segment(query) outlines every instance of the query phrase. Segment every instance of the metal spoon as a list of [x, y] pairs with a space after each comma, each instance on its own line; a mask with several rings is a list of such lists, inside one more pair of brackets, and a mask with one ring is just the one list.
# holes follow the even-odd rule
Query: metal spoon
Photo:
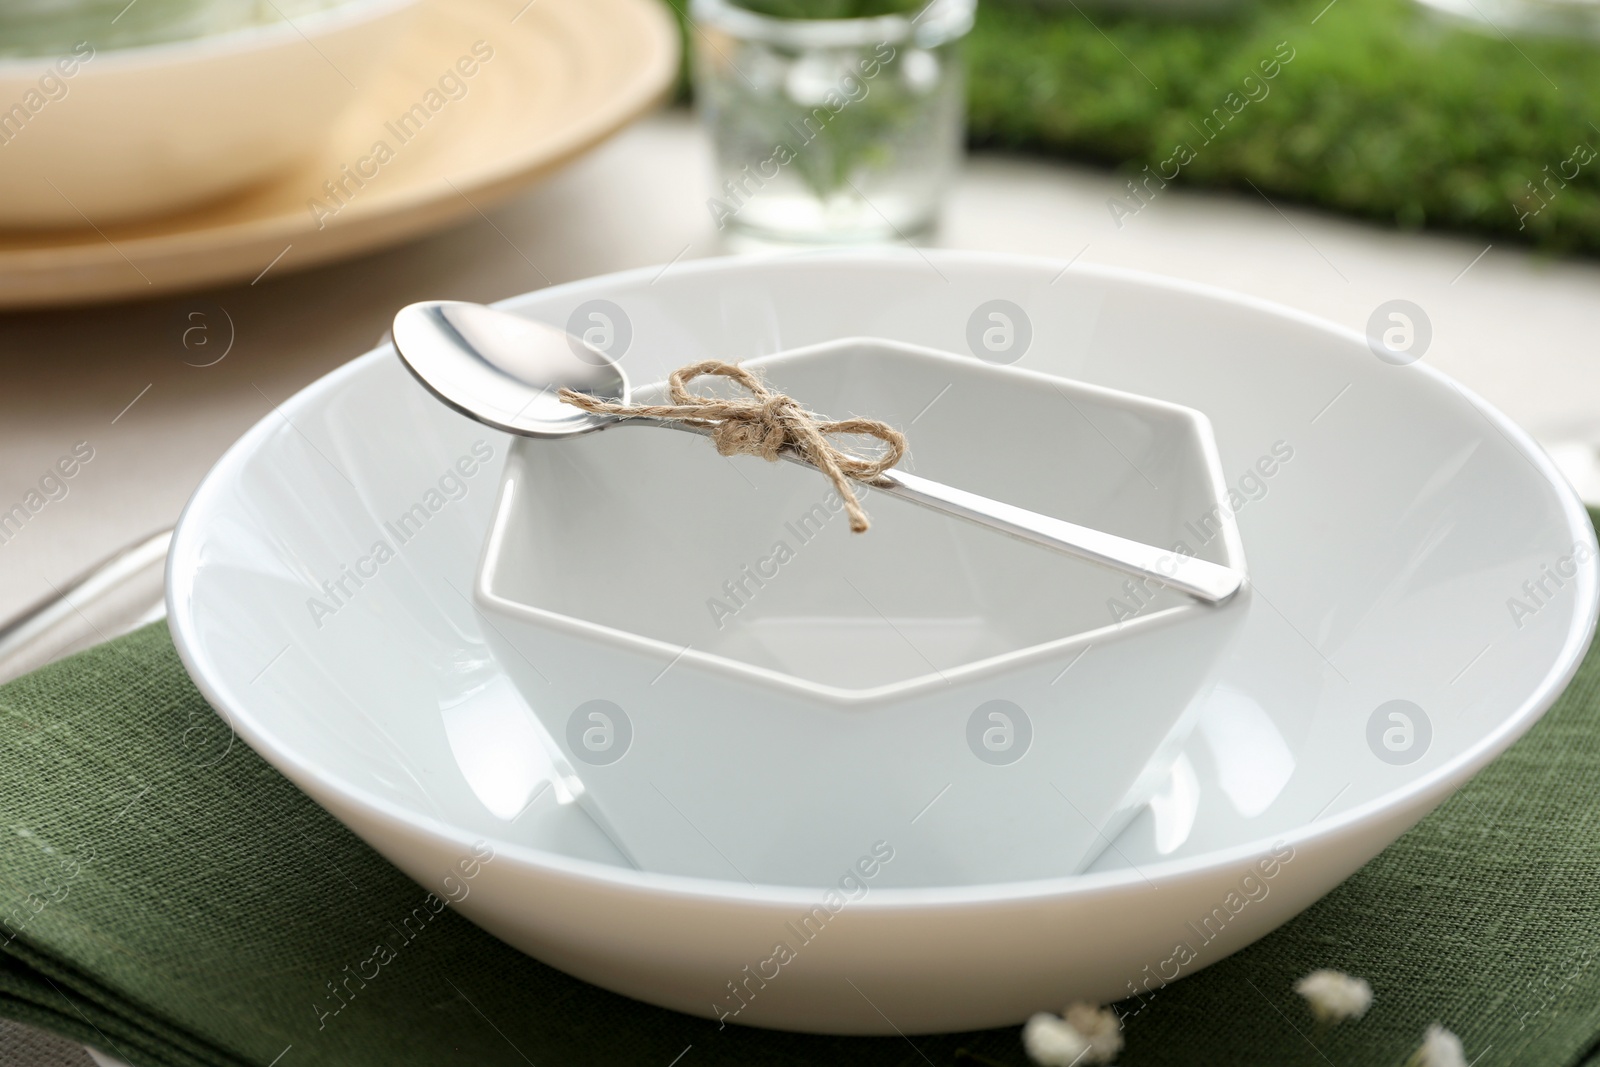
[[[601, 351], [559, 329], [478, 304], [450, 301], [411, 304], [395, 315], [393, 340], [404, 364], [439, 399], [464, 415], [508, 433], [537, 438], [562, 438], [600, 431], [622, 424], [656, 426], [709, 435], [709, 428], [666, 419], [593, 414], [562, 402], [557, 394], [560, 387], [626, 403], [631, 388], [624, 370]], [[890, 470], [866, 484], [886, 495], [997, 530], [1017, 538], [1165, 585], [1208, 604], [1223, 604], [1241, 588], [1244, 575], [1230, 568], [1009, 505], [899, 470]], [[784, 458], [810, 466], [799, 454], [786, 453]]]

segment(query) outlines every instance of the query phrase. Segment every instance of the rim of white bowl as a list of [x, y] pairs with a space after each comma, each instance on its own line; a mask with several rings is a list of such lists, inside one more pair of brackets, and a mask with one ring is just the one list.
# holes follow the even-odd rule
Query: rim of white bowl
[[[344, 0], [334, 6], [293, 18], [195, 37], [94, 50], [93, 63], [80, 67], [73, 78], [155, 65], [168, 66], [179, 60], [193, 62], [265, 49], [321, 35], [377, 19], [410, 7], [420, 6], [422, 0]], [[44, 53], [35, 55], [0, 57], [0, 78], [39, 76], [64, 55]]]
[[[168, 626], [181, 660], [200, 692], [260, 754], [288, 777], [310, 782], [402, 831], [422, 834], [465, 851], [485, 841], [500, 855], [548, 873], [617, 890], [750, 906], [812, 904], [823, 886], [751, 885], [723, 880], [640, 871], [471, 833], [353, 785], [282, 746], [235, 701], [212, 684], [200, 638], [184, 605], [191, 600], [195, 560], [209, 524], [203, 520], [213, 497], [278, 428], [279, 420], [395, 353], [386, 344], [339, 367], [286, 400], [238, 439], [207, 473], [184, 508], [174, 534], [166, 571]], [[1437, 768], [1338, 815], [1228, 847], [1124, 869], [1019, 882], [879, 889], [851, 907], [869, 911], [975, 907], [1022, 900], [1091, 896], [1108, 891], [1228, 871], [1280, 844], [1296, 848], [1352, 833], [1390, 813], [1407, 810], [1465, 782], [1530, 728], [1554, 702], [1576, 673], [1595, 630], [1600, 586], [1593, 568], [1578, 571], [1575, 621], [1557, 658], [1533, 692], [1473, 745]], [[1035, 268], [1043, 274], [1070, 273], [1217, 300], [1301, 324], [1366, 349], [1361, 333], [1285, 305], [1209, 285], [1126, 268], [1070, 263], [1045, 257], [955, 250], [828, 250], [755, 257], [725, 256], [679, 264], [675, 273], [715, 274], [750, 262], [911, 263], [932, 259], [978, 267]], [[1455, 390], [1522, 454], [1558, 496], [1573, 540], [1597, 544], [1587, 511], [1552, 461], [1527, 433], [1478, 395], [1429, 365], [1411, 365], [1439, 387]], [[501, 300], [495, 306], [515, 310], [532, 296], [543, 298], [603, 282], [619, 286], [659, 276], [657, 265], [562, 284]]]

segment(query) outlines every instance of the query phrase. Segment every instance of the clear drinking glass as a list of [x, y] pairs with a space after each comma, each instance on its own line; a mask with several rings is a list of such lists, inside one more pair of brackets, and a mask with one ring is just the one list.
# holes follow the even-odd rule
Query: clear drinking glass
[[940, 201], [960, 161], [964, 143], [965, 81], [960, 41], [972, 26], [976, 0], [935, 0], [916, 14], [829, 20], [774, 18], [750, 11], [725, 0], [694, 0], [696, 96], [715, 151], [716, 187], [706, 205], [719, 229], [785, 243], [849, 243], [897, 239], [928, 229], [936, 219]]

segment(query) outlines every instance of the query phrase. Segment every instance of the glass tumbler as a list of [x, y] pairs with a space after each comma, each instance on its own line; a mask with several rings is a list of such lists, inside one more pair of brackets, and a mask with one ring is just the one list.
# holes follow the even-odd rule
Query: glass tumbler
[[866, 243], [909, 238], [935, 224], [941, 200], [959, 164], [964, 146], [965, 82], [961, 41], [973, 24], [976, 0], [935, 0], [915, 14], [839, 19], [776, 18], [754, 12], [726, 0], [694, 0], [695, 42], [694, 73], [697, 104], [714, 146], [716, 184], [706, 206], [719, 231], [782, 244]]

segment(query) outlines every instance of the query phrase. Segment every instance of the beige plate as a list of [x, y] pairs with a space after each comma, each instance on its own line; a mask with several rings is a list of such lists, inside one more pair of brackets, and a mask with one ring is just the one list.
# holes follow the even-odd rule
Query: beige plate
[[[659, 101], [676, 75], [679, 33], [659, 0], [435, 0], [420, 12], [412, 33], [323, 145], [294, 171], [241, 194], [183, 214], [114, 227], [27, 233], [0, 231], [0, 307], [23, 307], [137, 297], [303, 268], [405, 239], [475, 213], [592, 146]], [[481, 41], [494, 52], [451, 98], [438, 91], [439, 80]], [[416, 105], [427, 118], [396, 132], [396, 123]], [[342, 206], [324, 188], [328, 181], [343, 182]], [[393, 157], [380, 164], [374, 149], [382, 140]]]

